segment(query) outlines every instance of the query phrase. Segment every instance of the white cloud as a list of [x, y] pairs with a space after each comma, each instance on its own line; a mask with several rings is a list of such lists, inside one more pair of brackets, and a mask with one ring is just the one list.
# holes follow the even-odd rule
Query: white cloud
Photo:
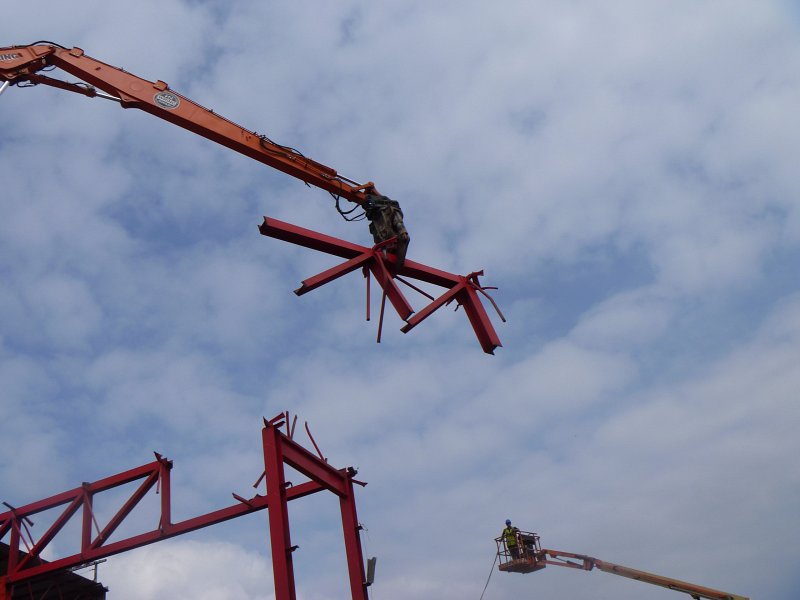
[[644, 288], [631, 292], [624, 292], [597, 305], [585, 314], [572, 333], [573, 337], [591, 347], [611, 348], [649, 343], [656, 339], [664, 333], [674, 310], [669, 299], [659, 295], [656, 291]]
[[131, 598], [153, 600], [166, 599], [189, 595], [196, 598], [211, 600], [250, 598], [257, 600], [266, 600], [273, 598], [271, 570], [265, 557], [245, 550], [233, 544], [223, 542], [171, 541], [132, 552], [123, 559], [112, 559], [108, 564], [101, 567], [101, 574], [112, 595], [120, 599]]

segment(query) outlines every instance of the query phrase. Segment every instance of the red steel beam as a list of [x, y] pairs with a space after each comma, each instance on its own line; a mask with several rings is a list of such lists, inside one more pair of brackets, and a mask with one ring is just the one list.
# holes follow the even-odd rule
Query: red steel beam
[[38, 558], [41, 552], [52, 540], [81, 506], [83, 499], [77, 496], [68, 506], [62, 514], [53, 524], [49, 529], [30, 550], [25, 557], [23, 557], [16, 567], [17, 570], [24, 569], [25, 565], [35, 557]]
[[[101, 545], [94, 544], [81, 552], [44, 564], [23, 568], [23, 565], [40, 559], [40, 553], [47, 544], [37, 544], [29, 554], [31, 558], [26, 557], [24, 564], [19, 559], [19, 528], [16, 524], [25, 516], [41, 512], [40, 503], [34, 503], [15, 510], [16, 518], [10, 512], [0, 515], [0, 519], [8, 519], [12, 533], [10, 557], [16, 560], [14, 568], [10, 564], [8, 571], [9, 582], [18, 582], [43, 574], [79, 565], [193, 531], [249, 514], [269, 507], [268, 497], [257, 495], [255, 497], [221, 509], [173, 524], [162, 525], [156, 529], [114, 542]], [[286, 491], [287, 500], [297, 499], [325, 489], [315, 482], [308, 482], [293, 487]], [[56, 521], [62, 521], [62, 527], [66, 522], [63, 515]], [[152, 463], [143, 467], [156, 467], [158, 463]], [[47, 535], [51, 540], [53, 536], [49, 530]], [[90, 527], [92, 520], [87, 520]], [[16, 536], [18, 543], [13, 543]]]
[[366, 267], [372, 272], [378, 282], [386, 292], [387, 296], [397, 312], [406, 321], [414, 311], [394, 281], [386, 266], [381, 254], [368, 248], [368, 252], [364, 252], [342, 264], [333, 267], [317, 275], [302, 281], [301, 287], [294, 291], [297, 296], [303, 295], [342, 276], [361, 268]]
[[[5, 513], [0, 513], [0, 523], [12, 518], [15, 514], [20, 517], [28, 517], [64, 504], [83, 494], [84, 486], [82, 486], [29, 504]], [[85, 486], [91, 493], [99, 493], [137, 480], [147, 476], [157, 467], [159, 461], [155, 461], [119, 474], [107, 477]], [[0, 527], [0, 532], [4, 531]]]
[[284, 438], [281, 444], [281, 451], [284, 462], [293, 468], [302, 473], [325, 488], [341, 497], [350, 493], [347, 483], [349, 478], [346, 471], [337, 470], [291, 439]]
[[[12, 575], [9, 567], [8, 583], [15, 583], [53, 572], [78, 566], [92, 561], [111, 556], [194, 531], [262, 510], [269, 508], [269, 499], [265, 496], [258, 495], [243, 502], [164, 527], [139, 534], [83, 552], [75, 554], [40, 565], [29, 567]], [[316, 493], [325, 489], [314, 482], [307, 482], [287, 489], [287, 501], [296, 499]], [[10, 539], [12, 547], [19, 547], [14, 545], [14, 536]]]
[[[259, 228], [260, 234], [346, 259], [345, 263], [340, 264], [304, 281], [294, 293], [301, 295], [365, 266], [369, 268], [402, 319], [408, 323], [401, 329], [405, 334], [438, 309], [454, 300], [462, 306], [484, 352], [491, 354], [502, 344], [476, 291], [481, 289], [477, 276], [484, 274], [480, 270], [467, 276], [457, 275], [406, 259], [398, 270], [396, 257], [380, 248], [369, 248], [265, 216]], [[417, 314], [405, 299], [394, 281], [395, 276], [411, 278], [448, 289], [446, 293], [433, 301]]]
[[483, 273], [479, 272], [466, 277], [459, 277], [460, 281], [414, 316], [407, 320], [407, 324], [400, 330], [406, 333], [415, 327], [439, 308], [455, 300], [463, 307], [484, 351], [491, 354], [495, 348], [501, 345], [500, 341], [475, 291], [480, 288], [477, 282], [477, 276]]
[[348, 492], [340, 497], [340, 508], [342, 519], [345, 548], [348, 566], [348, 572], [353, 600], [367, 600], [368, 596], [366, 579], [364, 571], [363, 554], [361, 546], [360, 533], [361, 528], [357, 516], [352, 477], [348, 477], [346, 484]]
[[287, 483], [285, 479], [283, 448], [278, 428], [266, 422], [262, 434], [263, 440], [267, 497], [273, 501], [274, 505], [268, 512], [268, 516], [275, 591], [276, 598], [283, 600], [295, 600], [296, 596], [292, 555], [294, 549], [291, 544], [287, 504]]

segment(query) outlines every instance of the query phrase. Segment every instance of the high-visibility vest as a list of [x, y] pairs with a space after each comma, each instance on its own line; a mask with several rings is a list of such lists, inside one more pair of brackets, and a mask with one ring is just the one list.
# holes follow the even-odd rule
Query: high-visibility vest
[[505, 539], [507, 546], [517, 546], [516, 534], [518, 530], [516, 527], [509, 526], [504, 529], [502, 534]]

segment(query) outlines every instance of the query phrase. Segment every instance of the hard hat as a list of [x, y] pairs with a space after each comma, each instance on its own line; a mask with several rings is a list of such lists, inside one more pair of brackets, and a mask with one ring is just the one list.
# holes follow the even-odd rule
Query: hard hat
[[512, 520], [508, 519], [505, 521], [506, 525], [511, 525], [511, 521]]

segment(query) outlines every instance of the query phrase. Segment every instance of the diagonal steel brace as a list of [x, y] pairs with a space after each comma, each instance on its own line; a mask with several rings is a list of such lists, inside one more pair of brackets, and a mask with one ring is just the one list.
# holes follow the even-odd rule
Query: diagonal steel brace
[[[401, 329], [405, 334], [437, 310], [455, 300], [464, 309], [484, 352], [493, 354], [495, 348], [503, 346], [478, 296], [478, 292], [487, 294], [478, 282], [478, 276], [484, 273], [479, 271], [466, 276], [457, 275], [408, 260], [398, 269], [396, 257], [392, 254], [384, 252], [380, 245], [369, 248], [268, 217], [264, 217], [264, 222], [258, 227], [261, 234], [346, 259], [347, 261], [303, 281], [295, 293], [301, 295], [360, 268], [368, 268], [382, 288], [401, 318], [408, 323]], [[446, 292], [412, 317], [414, 310], [403, 295], [395, 281], [399, 275], [447, 288]]]
[[385, 263], [382, 250], [376, 246], [341, 264], [331, 268], [315, 276], [301, 282], [301, 287], [295, 290], [296, 295], [301, 296], [321, 286], [362, 267], [368, 268], [384, 291], [400, 317], [405, 321], [415, 312], [393, 279]]
[[[439, 308], [448, 304], [455, 300], [463, 307], [481, 345], [485, 352], [492, 354], [494, 349], [502, 345], [475, 290], [483, 291], [477, 280], [478, 276], [483, 275], [483, 271], [477, 271], [465, 277], [457, 276], [459, 281], [446, 292], [429, 304], [422, 310], [407, 320], [407, 324], [401, 328], [402, 333], [407, 333]], [[501, 319], [505, 320], [501, 314]]]

